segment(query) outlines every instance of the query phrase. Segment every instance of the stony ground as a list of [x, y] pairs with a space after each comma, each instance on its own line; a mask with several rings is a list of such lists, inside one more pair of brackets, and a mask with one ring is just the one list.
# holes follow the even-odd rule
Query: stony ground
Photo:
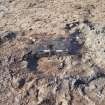
[[[0, 0], [0, 105], [105, 105], [105, 45], [105, 1], [103, 0]], [[43, 42], [47, 41], [61, 37], [68, 37], [72, 38], [72, 36], [78, 39], [80, 43], [83, 42], [83, 44], [79, 50], [79, 54], [71, 55], [64, 55], [60, 56], [56, 55], [52, 56], [44, 57], [37, 59], [31, 54], [28, 59], [23, 59], [25, 55], [26, 55], [31, 51], [34, 53], [36, 46]], [[79, 35], [83, 37], [75, 37]], [[77, 49], [74, 50], [77, 51]]]

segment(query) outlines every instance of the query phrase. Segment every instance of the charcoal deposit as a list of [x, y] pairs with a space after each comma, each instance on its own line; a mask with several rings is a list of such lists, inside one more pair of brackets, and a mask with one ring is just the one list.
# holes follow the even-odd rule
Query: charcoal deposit
[[[63, 28], [69, 31], [65, 37], [61, 36], [53, 38], [53, 37], [48, 38], [44, 39], [33, 38], [34, 42], [29, 45], [30, 38], [28, 38], [24, 35], [17, 38], [17, 34], [13, 32], [8, 32], [4, 34], [1, 34], [0, 38], [1, 42], [0, 53], [0, 101], [3, 103], [0, 105], [4, 105], [5, 102], [10, 103], [10, 105], [76, 105], [77, 99], [79, 101], [84, 100], [80, 103], [85, 103], [85, 105], [90, 105], [88, 104], [97, 105], [104, 105], [105, 91], [105, 76], [104, 59], [103, 61], [104, 55], [104, 28], [98, 25], [87, 20], [86, 21], [69, 23]], [[9, 46], [7, 42], [11, 43]], [[97, 46], [96, 48], [95, 43]], [[97, 57], [100, 56], [100, 58]]]
[[16, 34], [17, 36], [16, 32], [3, 32], [5, 33], [1, 33], [0, 36], [0, 45], [1, 45], [9, 41], [14, 41], [12, 40], [16, 39]]
[[[81, 53], [81, 51], [84, 45], [85, 41], [83, 35], [78, 28], [78, 31], [77, 28], [74, 32], [69, 34], [68, 37], [62, 37], [53, 39], [49, 39], [44, 42], [40, 42], [37, 44], [40, 44], [36, 46], [37, 45], [33, 45], [34, 47], [31, 49], [30, 50], [28, 53], [23, 56], [23, 60], [26, 60], [28, 63], [27, 67], [32, 70], [38, 68], [36, 67], [37, 65], [38, 60], [42, 57], [50, 57], [56, 55], [60, 57], [60, 56], [64, 56], [68, 55], [68, 56], [72, 55], [79, 56]], [[62, 66], [65, 64], [63, 63], [62, 63]], [[62, 67], [58, 67], [58, 68], [62, 68]]]

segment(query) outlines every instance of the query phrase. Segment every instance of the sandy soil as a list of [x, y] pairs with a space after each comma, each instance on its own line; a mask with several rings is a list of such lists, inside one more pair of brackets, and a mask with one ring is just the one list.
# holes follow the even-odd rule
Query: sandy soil
[[[105, 0], [0, 0], [0, 105], [105, 105], [105, 78], [104, 74], [105, 68], [105, 7]], [[34, 52], [36, 44], [44, 40], [56, 38], [61, 37], [67, 37], [73, 33], [75, 33], [76, 28], [80, 31], [84, 37], [86, 43], [82, 47], [80, 54], [83, 56], [66, 56], [58, 57], [57, 55], [49, 57], [44, 57], [40, 59], [36, 62], [33, 56], [31, 56], [31, 60], [22, 60], [23, 56], [31, 50]], [[79, 24], [71, 29], [65, 28], [67, 24], [76, 23], [74, 22], [79, 22]], [[83, 82], [85, 81], [85, 77], [89, 79], [92, 76], [97, 76], [91, 80], [91, 83], [88, 79], [88, 84], [81, 82], [83, 76]], [[87, 24], [84, 20], [88, 20], [89, 23]], [[28, 68], [29, 65], [32, 64], [32, 66]]]

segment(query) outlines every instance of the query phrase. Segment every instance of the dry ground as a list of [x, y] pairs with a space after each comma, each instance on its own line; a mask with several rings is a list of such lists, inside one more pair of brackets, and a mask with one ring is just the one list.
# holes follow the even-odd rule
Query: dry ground
[[[101, 78], [97, 80], [92, 81], [85, 89], [86, 95], [81, 94], [79, 89], [73, 90], [68, 80], [62, 79], [66, 76], [77, 75], [85, 76], [90, 75], [95, 68], [91, 65], [98, 65], [98, 70], [103, 70], [104, 72], [105, 66], [105, 60], [104, 62], [105, 56], [105, 29], [102, 33], [105, 25], [105, 0], [0, 0], [0, 37], [6, 32], [12, 32], [16, 33], [16, 39], [12, 39], [12, 41], [7, 41], [2, 44], [1, 45], [2, 41], [0, 39], [0, 105], [105, 105], [105, 78]], [[65, 29], [65, 25], [74, 21], [80, 21], [79, 29], [82, 29], [86, 39], [86, 43], [85, 45], [87, 53], [83, 54], [81, 59], [74, 57], [69, 56], [69, 57], [64, 56], [64, 57], [57, 58], [56, 56], [49, 58], [44, 57], [39, 60], [37, 68], [31, 71], [27, 67], [27, 62], [21, 60], [25, 53], [27, 53], [28, 48], [35, 46], [32, 43], [33, 39], [37, 43], [38, 41], [50, 38], [55, 38], [61, 36], [67, 37], [68, 33]], [[90, 31], [87, 26], [84, 25], [82, 28], [82, 24], [83, 20], [89, 20], [93, 24], [95, 24], [95, 31]], [[59, 71], [58, 66], [63, 62], [65, 62], [65, 67], [60, 70]]]

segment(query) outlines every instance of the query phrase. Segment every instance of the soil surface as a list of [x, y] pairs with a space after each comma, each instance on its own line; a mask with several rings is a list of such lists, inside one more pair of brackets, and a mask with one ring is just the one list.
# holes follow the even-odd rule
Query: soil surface
[[[105, 1], [103, 0], [0, 0], [0, 105], [105, 105]], [[50, 53], [42, 54], [47, 52], [50, 47]], [[58, 55], [57, 51], [65, 51], [59, 54]], [[54, 51], [52, 50], [52, 46], [54, 46]]]

